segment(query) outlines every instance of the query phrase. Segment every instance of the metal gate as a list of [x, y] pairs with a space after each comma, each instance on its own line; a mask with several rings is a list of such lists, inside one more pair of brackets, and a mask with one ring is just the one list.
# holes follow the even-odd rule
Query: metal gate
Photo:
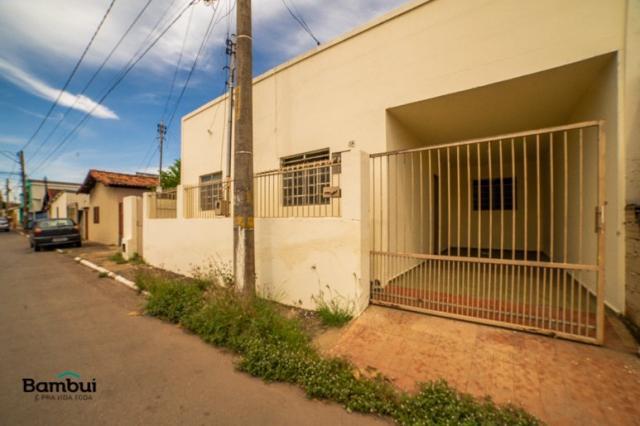
[[372, 303], [558, 336], [598, 344], [602, 344], [604, 328], [604, 158], [605, 140], [602, 122], [593, 121], [460, 142], [371, 155], [370, 176], [372, 247], [370, 254]]

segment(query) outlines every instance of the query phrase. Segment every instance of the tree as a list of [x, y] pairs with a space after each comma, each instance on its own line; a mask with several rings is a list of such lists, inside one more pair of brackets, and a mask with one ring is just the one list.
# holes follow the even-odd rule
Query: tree
[[166, 171], [162, 171], [160, 177], [160, 184], [163, 189], [169, 189], [176, 188], [180, 184], [181, 168], [181, 159], [176, 159], [174, 163]]

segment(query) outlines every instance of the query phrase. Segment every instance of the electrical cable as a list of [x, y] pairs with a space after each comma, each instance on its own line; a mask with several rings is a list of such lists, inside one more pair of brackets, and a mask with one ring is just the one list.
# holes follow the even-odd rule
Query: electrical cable
[[107, 10], [101, 20], [84, 50], [62, 88], [59, 92], [56, 99], [49, 109], [47, 113], [38, 126], [36, 130], [21, 149], [21, 150], [25, 150], [35, 138], [42, 128], [59, 102], [62, 95], [66, 90], [85, 57], [89, 49], [93, 43], [102, 26], [110, 13], [114, 5], [116, 0], [112, 0]]
[[121, 44], [141, 17], [153, 0], [147, 0], [146, 4], [143, 7], [118, 41], [98, 68], [87, 82], [81, 91], [76, 97], [74, 103], [67, 108], [62, 117], [41, 143], [37, 149], [32, 155], [32, 159], [35, 158], [42, 148], [48, 141], [56, 131], [76, 104], [80, 98], [87, 90]]
[[137, 64], [157, 43], [164, 35], [180, 18], [197, 0], [191, 0], [181, 11], [148, 47], [141, 53], [139, 57], [135, 59], [117, 79], [91, 110], [85, 114], [81, 121], [71, 130], [47, 156], [40, 164], [34, 168], [34, 173], [42, 167], [74, 134], [82, 124], [86, 122], [93, 112], [108, 96], [124, 79], [128, 74]]
[[[281, 1], [289, 13], [293, 18], [302, 27], [305, 32], [307, 32], [310, 37], [312, 37], [318, 46], [321, 44], [320, 42], [313, 33], [302, 17], [297, 15], [286, 2], [285, 0], [281, 0]], [[292, 2], [292, 5], [294, 8], [293, 4]]]

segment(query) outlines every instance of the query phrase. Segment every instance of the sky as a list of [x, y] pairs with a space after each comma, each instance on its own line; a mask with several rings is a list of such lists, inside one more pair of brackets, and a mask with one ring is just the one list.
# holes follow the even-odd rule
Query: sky
[[[156, 172], [158, 165], [157, 122], [174, 117], [168, 130], [164, 158], [166, 166], [180, 156], [180, 117], [223, 93], [225, 82], [225, 41], [227, 32], [234, 27], [234, 0], [219, 0], [209, 4], [199, 1], [182, 15], [106, 97], [100, 101], [126, 68], [188, 4], [190, 0], [115, 0], [104, 22], [65, 91], [61, 90], [113, 0], [35, 0], [29, 1], [7, 0], [0, 2], [0, 176], [4, 196], [4, 178], [10, 176], [14, 197], [19, 194], [17, 175], [6, 174], [19, 170], [13, 157], [31, 138], [58, 96], [59, 102], [24, 151], [29, 178], [81, 182], [90, 168], [129, 172], [141, 171]], [[259, 75], [273, 67], [315, 47], [315, 42], [290, 15], [281, 0], [253, 0], [254, 75]], [[308, 25], [321, 42], [327, 42], [401, 5], [405, 0], [284, 0]], [[179, 105], [177, 99], [202, 44], [202, 52]], [[203, 45], [204, 36], [211, 21], [214, 27]], [[127, 29], [135, 22], [129, 33], [120, 41]]]

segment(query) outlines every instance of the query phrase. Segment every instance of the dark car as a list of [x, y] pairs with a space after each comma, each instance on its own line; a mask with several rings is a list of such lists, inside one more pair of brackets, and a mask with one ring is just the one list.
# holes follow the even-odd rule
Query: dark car
[[35, 251], [39, 251], [43, 247], [49, 247], [71, 245], [81, 247], [81, 238], [78, 226], [70, 219], [42, 219], [35, 222], [30, 234], [30, 245]]

